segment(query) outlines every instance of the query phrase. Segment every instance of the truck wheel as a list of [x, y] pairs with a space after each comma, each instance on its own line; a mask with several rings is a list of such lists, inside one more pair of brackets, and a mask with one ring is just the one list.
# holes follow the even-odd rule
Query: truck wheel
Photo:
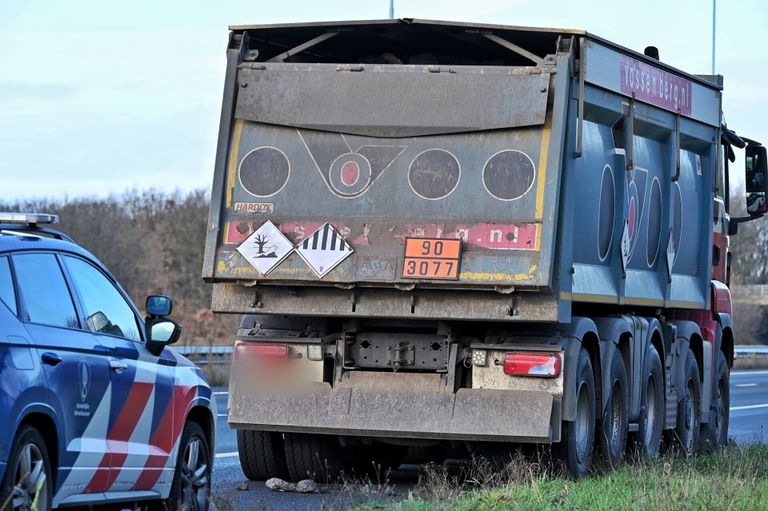
[[620, 352], [616, 350], [611, 361], [609, 376], [609, 394], [603, 401], [603, 409], [600, 432], [600, 443], [602, 458], [605, 463], [611, 466], [618, 464], [621, 460], [626, 449], [628, 425], [628, 392], [626, 368]]
[[702, 444], [704, 449], [709, 451], [713, 451], [727, 444], [728, 438], [730, 395], [729, 370], [727, 362], [722, 351], [719, 351], [717, 358], [716, 386], [713, 390], [713, 399], [710, 411], [710, 418], [708, 424], [702, 424], [701, 429]]
[[286, 433], [284, 437], [287, 470], [290, 480], [295, 481], [310, 478], [322, 483], [332, 483], [336, 481], [346, 467], [347, 461], [344, 450], [335, 437], [326, 435], [320, 435], [293, 433]]
[[205, 434], [199, 424], [188, 420], [183, 429], [170, 493], [166, 506], [167, 511], [188, 510], [208, 510], [210, 505], [211, 487], [212, 454]]
[[700, 418], [701, 386], [698, 367], [693, 353], [689, 349], [685, 364], [685, 383], [677, 407], [677, 424], [673, 434], [674, 445], [679, 450], [689, 456], [695, 453], [698, 447], [700, 428]]
[[554, 449], [555, 454], [574, 478], [586, 476], [592, 464], [595, 442], [595, 424], [596, 414], [595, 391], [595, 383], [592, 363], [587, 351], [581, 348], [578, 358], [575, 390], [576, 400], [576, 415], [574, 421], [563, 422], [562, 440]]
[[237, 430], [237, 442], [240, 464], [244, 474], [248, 479], [256, 481], [264, 481], [274, 476], [283, 479], [287, 478], [287, 471], [283, 441], [281, 433], [247, 430]]
[[382, 443], [375, 443], [372, 445], [357, 445], [344, 448], [348, 454], [346, 456], [348, 468], [354, 471], [355, 475], [360, 476], [367, 475], [372, 478], [381, 479], [387, 478], [390, 471], [396, 469], [402, 464], [407, 452], [407, 447]]
[[448, 456], [448, 450], [446, 445], [416, 445], [408, 447], [402, 463], [415, 464], [423, 464], [432, 463], [439, 465], [443, 463]]
[[30, 426], [23, 426], [17, 434], [12, 445], [4, 477], [0, 485], [0, 509], [21, 510], [37, 509], [43, 511], [51, 510], [53, 477], [46, 446], [40, 433], [34, 428]]
[[665, 409], [663, 368], [659, 354], [654, 345], [649, 345], [645, 356], [643, 377], [641, 381], [643, 385], [641, 397], [642, 401], [638, 433], [634, 437], [634, 448], [640, 453], [646, 456], [655, 457], [660, 450]]

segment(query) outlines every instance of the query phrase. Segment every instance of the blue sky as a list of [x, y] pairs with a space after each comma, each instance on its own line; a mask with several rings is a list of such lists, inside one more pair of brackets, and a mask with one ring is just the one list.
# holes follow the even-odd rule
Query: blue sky
[[[389, 5], [388, 0], [264, 1], [85, 1], [1, 0], [0, 5], [0, 197], [5, 199], [119, 194], [131, 188], [183, 189], [208, 188], [212, 177], [229, 24], [386, 18]], [[710, 73], [712, 1], [658, 1], [632, 2], [600, 0], [561, 2], [546, 0], [474, 0], [468, 3], [431, 0], [395, 0], [396, 16], [584, 29], [639, 51], [649, 44], [659, 46], [662, 60], [693, 73]], [[725, 76], [724, 111], [729, 125], [748, 137], [768, 143], [768, 55], [761, 49], [763, 36], [768, 32], [768, 2], [743, 0], [720, 2], [718, 6], [716, 71]]]

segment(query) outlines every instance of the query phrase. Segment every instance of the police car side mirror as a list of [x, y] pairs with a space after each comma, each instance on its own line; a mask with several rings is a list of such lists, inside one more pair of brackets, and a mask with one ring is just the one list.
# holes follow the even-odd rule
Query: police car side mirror
[[749, 143], [746, 148], [745, 155], [745, 177], [747, 197], [747, 211], [749, 215], [753, 217], [760, 216], [768, 212], [768, 202], [765, 201], [768, 194], [768, 163], [766, 159], [766, 149], [763, 145]]
[[167, 345], [177, 342], [181, 333], [181, 327], [175, 322], [168, 319], [152, 318], [148, 318], [145, 325], [146, 327], [147, 349], [154, 355], [159, 355], [163, 348]]
[[173, 303], [170, 297], [162, 295], [149, 295], [146, 300], [146, 311], [149, 316], [164, 317], [171, 314]]

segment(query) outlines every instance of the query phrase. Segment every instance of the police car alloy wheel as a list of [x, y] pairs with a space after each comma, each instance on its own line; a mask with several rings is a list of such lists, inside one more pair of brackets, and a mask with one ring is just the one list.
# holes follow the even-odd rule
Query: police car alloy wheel
[[43, 438], [36, 429], [26, 426], [20, 430], [14, 442], [12, 453], [0, 493], [0, 509], [6, 510], [31, 510], [46, 511], [51, 508], [51, 469], [46, 447]]
[[191, 511], [208, 510], [210, 501], [211, 473], [211, 452], [205, 435], [201, 427], [196, 422], [188, 422], [185, 427], [180, 445], [179, 455], [169, 506], [171, 510]]

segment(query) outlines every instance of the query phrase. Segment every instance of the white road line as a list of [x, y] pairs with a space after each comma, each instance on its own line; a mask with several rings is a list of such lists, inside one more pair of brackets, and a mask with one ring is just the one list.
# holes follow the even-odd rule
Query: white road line
[[227, 418], [228, 416], [228, 414], [224, 413], [220, 413], [216, 415], [218, 416], [217, 417]]
[[768, 402], [763, 404], [747, 405], [730, 407], [730, 411], [748, 410], [755, 409], [768, 408]]
[[224, 453], [219, 453], [215, 454], [215, 459], [226, 458], [236, 457], [238, 456], [238, 452], [228, 452]]
[[732, 370], [731, 375], [735, 376], [754, 375], [768, 375], [768, 371], [764, 370], [739, 370], [737, 371], [733, 371]]
[[228, 395], [228, 391], [217, 391], [212, 393], [215, 395]]
[[741, 384], [737, 384], [734, 386], [739, 387], [751, 387], [758, 386], [758, 384], [756, 383], [745, 383]]

